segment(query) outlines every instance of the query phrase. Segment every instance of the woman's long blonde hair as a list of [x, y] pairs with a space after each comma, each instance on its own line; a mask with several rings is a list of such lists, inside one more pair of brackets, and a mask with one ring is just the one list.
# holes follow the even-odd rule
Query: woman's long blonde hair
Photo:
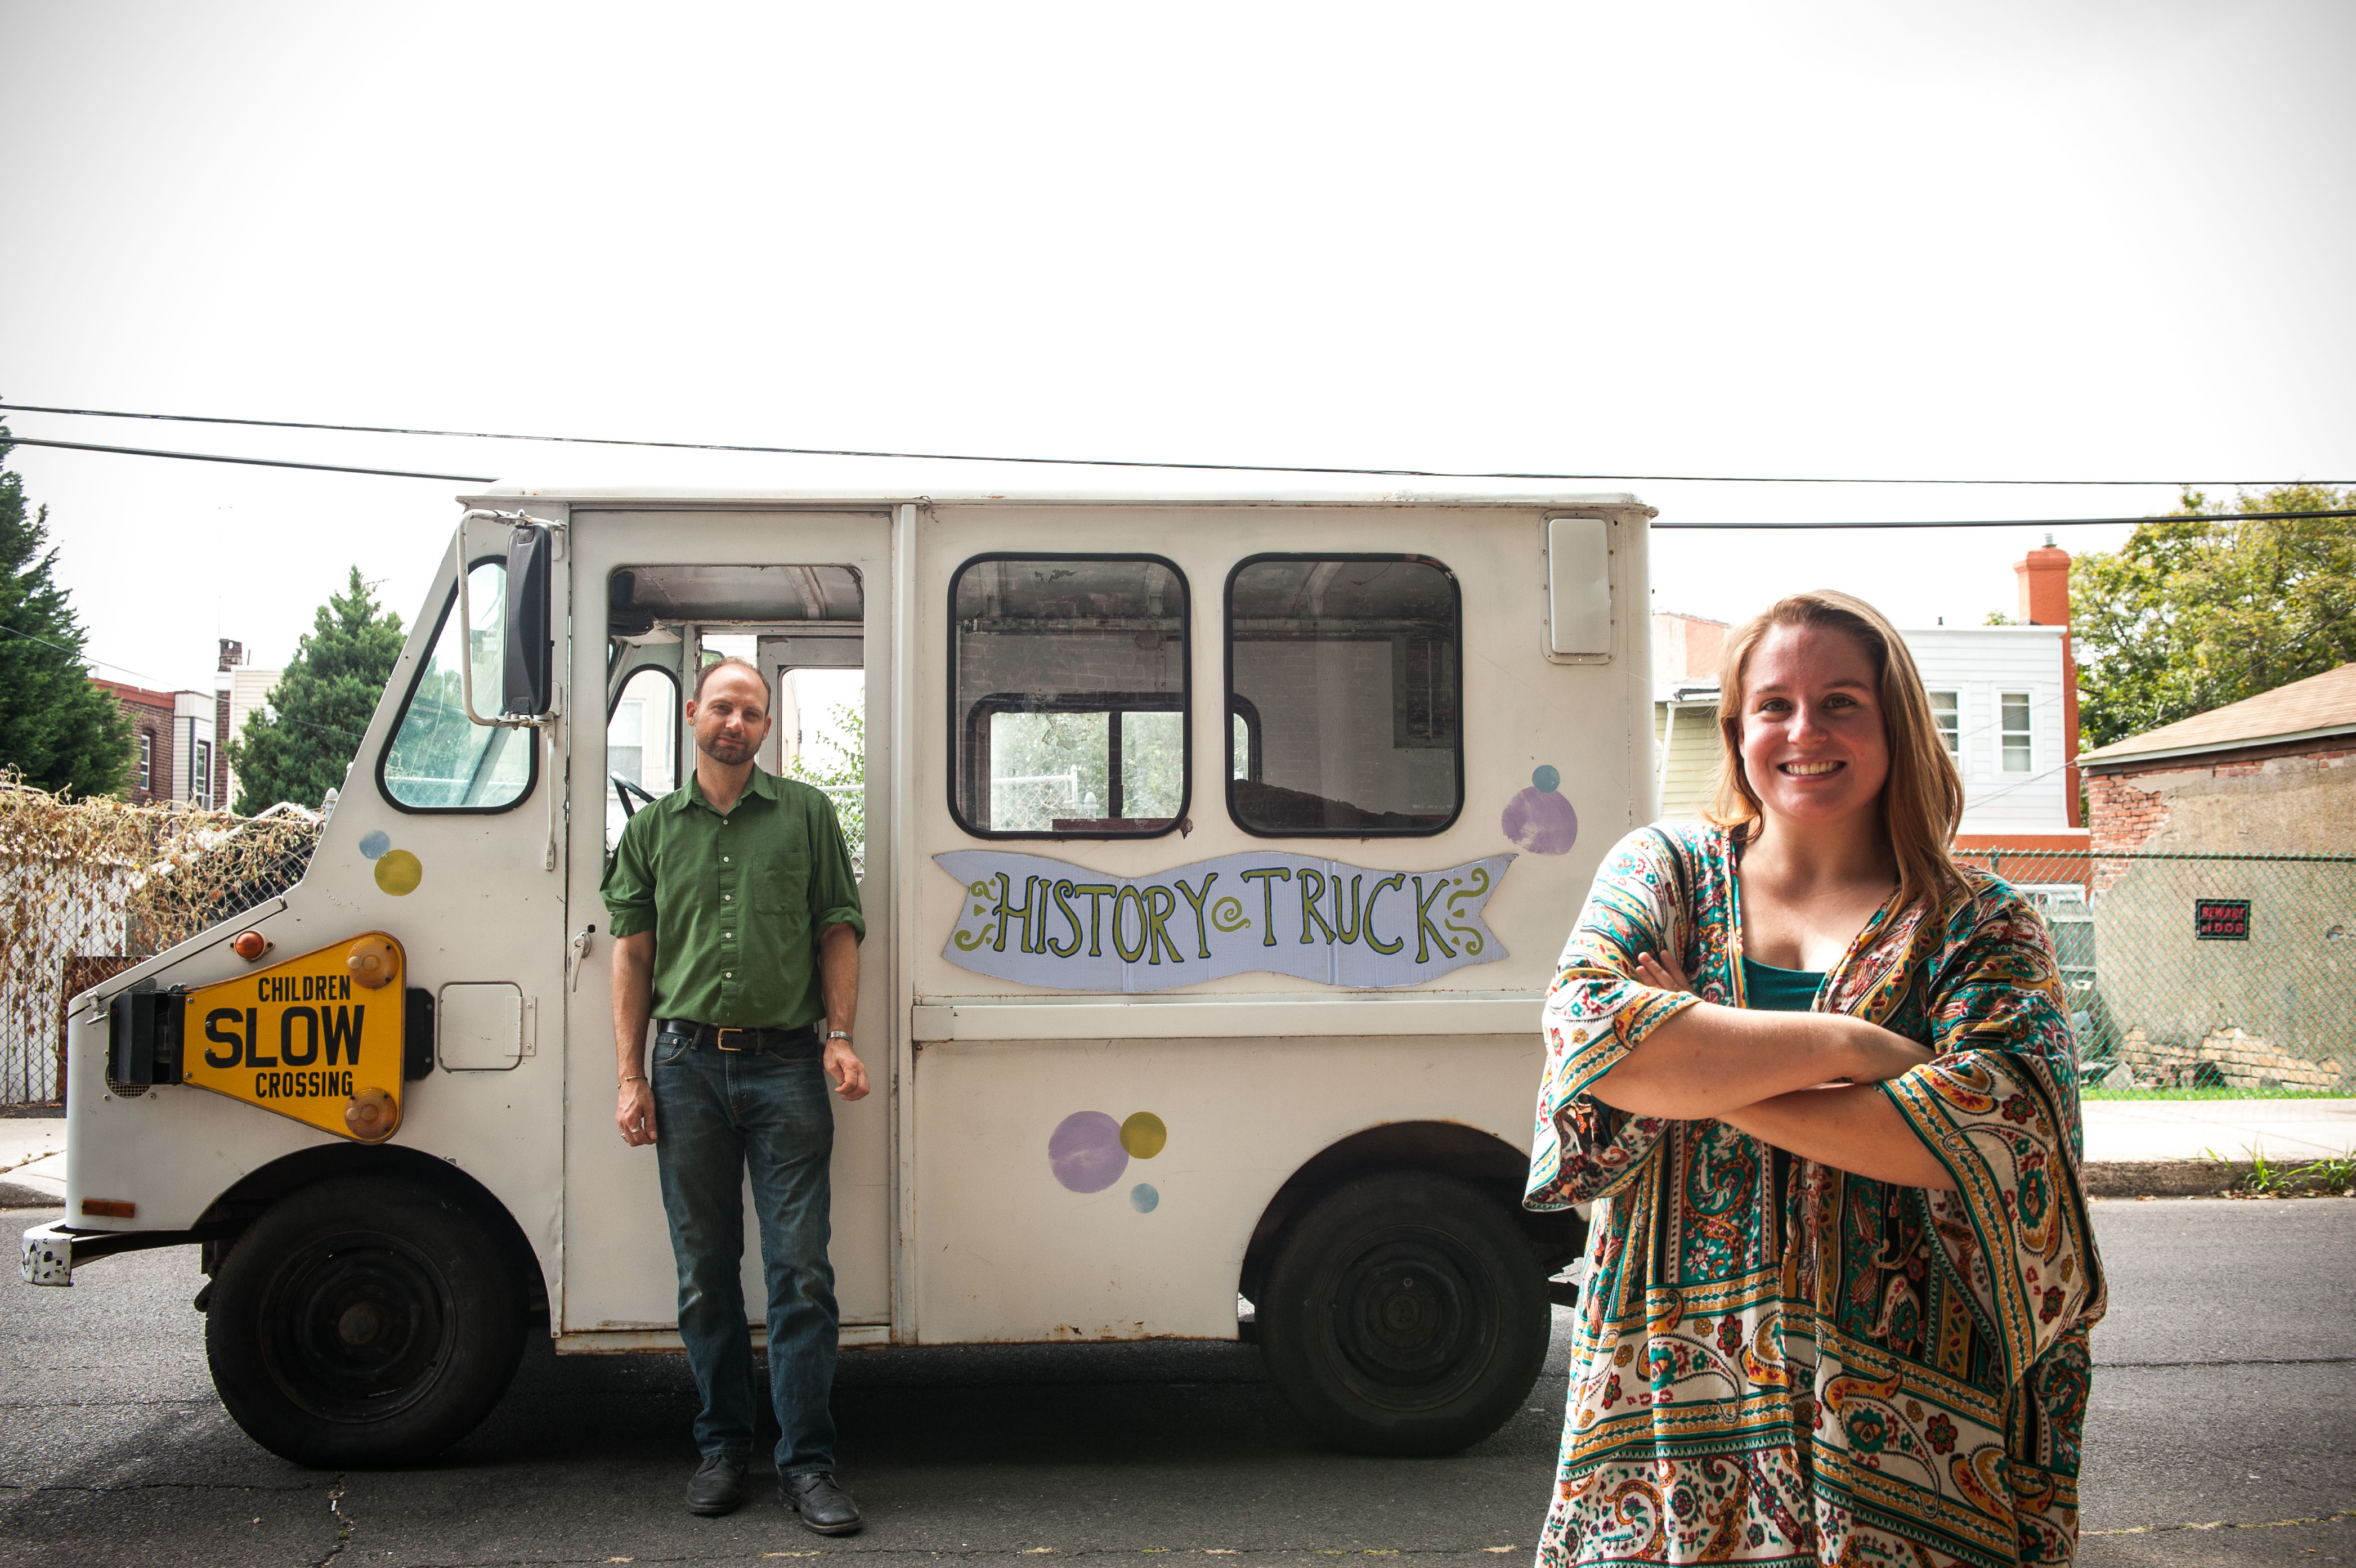
[[1926, 899], [1935, 904], [1965, 886], [1951, 855], [1951, 841], [1963, 811], [1964, 794], [1957, 770], [1937, 732], [1923, 682], [1901, 637], [1880, 612], [1854, 596], [1828, 589], [1787, 596], [1734, 630], [1728, 638], [1721, 664], [1719, 714], [1722, 757], [1716, 800], [1708, 820], [1730, 831], [1738, 843], [1753, 835], [1763, 808], [1746, 773], [1740, 751], [1748, 665], [1760, 641], [1777, 626], [1820, 628], [1847, 634], [1861, 644], [1877, 668], [1890, 767], [1881, 797], [1882, 817], [1899, 872], [1901, 908]]

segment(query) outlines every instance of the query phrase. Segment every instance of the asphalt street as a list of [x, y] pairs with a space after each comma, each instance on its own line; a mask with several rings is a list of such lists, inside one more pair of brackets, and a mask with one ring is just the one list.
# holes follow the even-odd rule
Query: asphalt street
[[[1479, 1447], [1445, 1460], [1369, 1460], [1323, 1450], [1289, 1414], [1248, 1347], [1177, 1345], [932, 1349], [849, 1354], [837, 1392], [843, 1477], [871, 1514], [866, 1534], [822, 1541], [776, 1505], [766, 1474], [753, 1504], [726, 1520], [696, 1520], [680, 1509], [693, 1391], [678, 1358], [557, 1359], [537, 1341], [513, 1391], [487, 1425], [431, 1466], [403, 1472], [327, 1475], [291, 1466], [251, 1444], [221, 1411], [205, 1369], [195, 1251], [177, 1250], [100, 1261], [69, 1291], [0, 1284], [12, 1387], [0, 1404], [0, 1560], [23, 1564], [267, 1564], [756, 1563], [804, 1556], [1219, 1555], [1318, 1568], [1334, 1556], [1394, 1555], [1475, 1565], [1526, 1561], [1545, 1509], [1565, 1378], [1562, 1312], [1554, 1357], [1525, 1412]], [[2356, 1563], [2356, 1200], [2106, 1202], [2095, 1209], [2114, 1306], [2100, 1330], [2083, 1490], [2087, 1565]], [[5, 1217], [18, 1228], [53, 1215], [20, 1209]]]

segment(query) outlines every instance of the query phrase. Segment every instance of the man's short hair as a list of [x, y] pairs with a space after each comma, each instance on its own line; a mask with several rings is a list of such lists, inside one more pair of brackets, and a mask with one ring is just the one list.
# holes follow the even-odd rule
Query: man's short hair
[[760, 683], [765, 695], [765, 711], [773, 713], [775, 705], [773, 691], [764, 672], [751, 661], [734, 655], [728, 655], [705, 664], [699, 672], [691, 700], [700, 702], [705, 686], [714, 672], [724, 668], [734, 667], [750, 671]]

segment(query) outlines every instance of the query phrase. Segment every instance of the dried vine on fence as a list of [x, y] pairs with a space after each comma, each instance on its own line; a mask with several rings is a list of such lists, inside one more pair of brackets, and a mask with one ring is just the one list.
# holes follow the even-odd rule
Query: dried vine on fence
[[317, 837], [318, 819], [294, 807], [248, 820], [222, 812], [137, 806], [113, 800], [69, 800], [0, 777], [0, 1103], [48, 1097], [51, 1054], [68, 960], [113, 956], [136, 957], [160, 951], [273, 897], [300, 877]]

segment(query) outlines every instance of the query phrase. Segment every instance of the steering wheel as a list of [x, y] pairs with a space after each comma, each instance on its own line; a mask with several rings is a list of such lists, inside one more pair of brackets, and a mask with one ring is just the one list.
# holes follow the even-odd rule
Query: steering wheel
[[659, 798], [637, 783], [619, 776], [610, 776], [610, 780], [616, 788], [625, 812], [626, 822], [633, 817], [639, 805], [632, 803], [634, 796], [640, 804], [654, 804]]

